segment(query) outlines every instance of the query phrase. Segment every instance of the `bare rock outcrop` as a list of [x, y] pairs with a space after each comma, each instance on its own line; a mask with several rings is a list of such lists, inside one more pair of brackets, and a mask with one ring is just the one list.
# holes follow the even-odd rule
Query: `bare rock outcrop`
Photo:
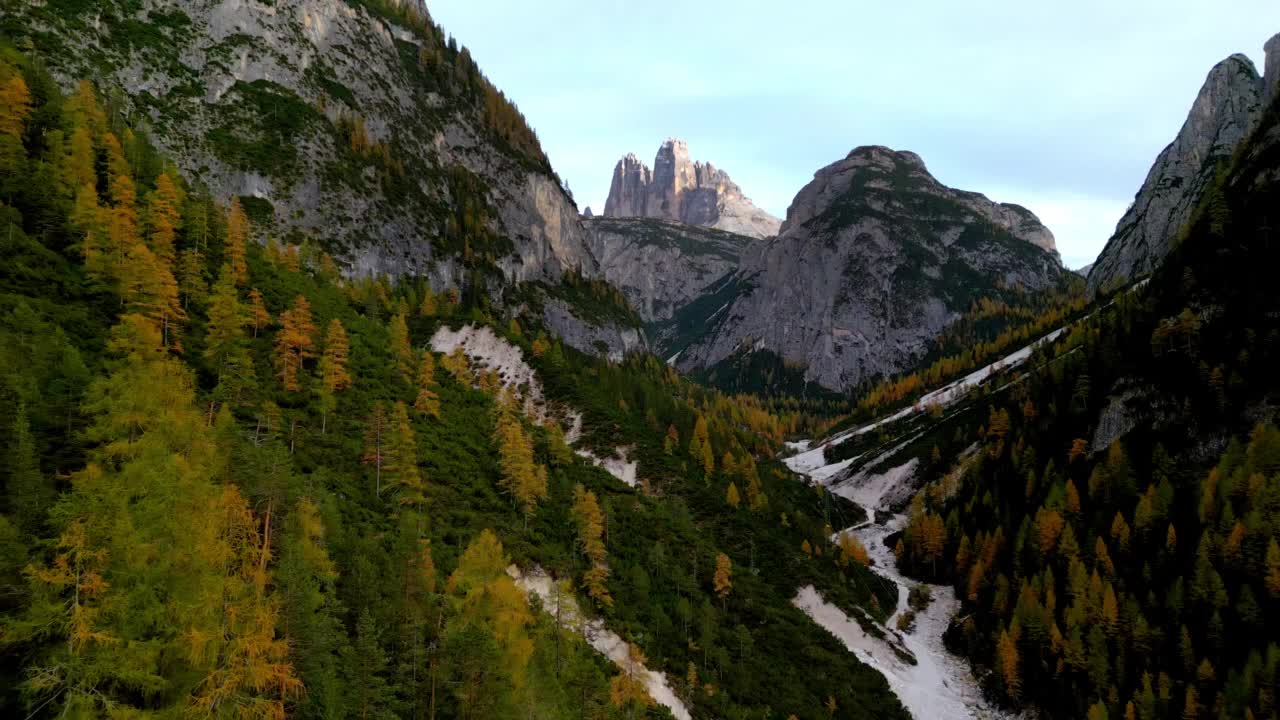
[[[243, 197], [279, 226], [318, 239], [355, 274], [426, 275], [438, 288], [461, 283], [463, 240], [450, 236], [455, 209], [465, 204], [485, 230], [483, 248], [508, 281], [555, 280], [568, 269], [597, 274], [575, 207], [534, 140], [501, 141], [496, 114], [515, 111], [460, 87], [480, 87], [478, 67], [432, 22], [419, 2], [354, 3], [343, 0], [149, 0], [134, 11], [119, 3], [79, 3], [54, 13], [42, 1], [0, 4], [0, 18], [69, 89], [81, 78], [94, 78], [105, 93], [119, 93], [128, 113], [150, 127], [149, 135], [193, 183], [206, 186], [222, 201]], [[122, 35], [138, 19], [121, 12], [148, 18], [148, 34]]]
[[664, 142], [656, 155], [653, 170], [645, 165], [633, 154], [625, 155], [615, 167], [603, 216], [611, 218], [655, 218], [723, 230], [755, 238], [769, 237], [777, 233], [780, 221], [754, 205], [724, 171], [706, 163], [691, 161], [687, 145], [684, 141], [672, 138]]
[[1050, 250], [1052, 234], [1027, 210], [1009, 210], [981, 196], [948, 188], [934, 180], [918, 155], [872, 146], [856, 148], [844, 159], [819, 171], [794, 199], [778, 237], [756, 241], [746, 250], [730, 296], [705, 305], [704, 331], [680, 347], [664, 347], [663, 352], [680, 352], [676, 363], [683, 370], [709, 369], [740, 353], [770, 351], [789, 366], [803, 368], [805, 379], [841, 391], [865, 380], [905, 370], [919, 360], [931, 340], [975, 300], [1009, 287], [1043, 289], [1053, 284], [1064, 271], [1056, 252]]
[[1088, 284], [1092, 292], [1128, 282], [1151, 272], [1170, 252], [1182, 227], [1190, 220], [1198, 204], [1212, 183], [1221, 163], [1229, 161], [1235, 149], [1256, 127], [1265, 108], [1265, 93], [1276, 81], [1280, 35], [1269, 43], [1268, 63], [1270, 75], [1266, 85], [1249, 58], [1243, 55], [1234, 55], [1216, 65], [1210, 72], [1182, 128], [1172, 143], [1159, 155], [1129, 209], [1089, 273]]

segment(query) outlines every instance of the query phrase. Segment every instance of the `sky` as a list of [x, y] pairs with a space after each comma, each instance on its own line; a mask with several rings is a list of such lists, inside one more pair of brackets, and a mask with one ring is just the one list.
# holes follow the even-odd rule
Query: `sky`
[[1075, 268], [1091, 262], [1102, 249], [1160, 151], [1175, 137], [1211, 67], [1233, 53], [1244, 53], [1263, 71], [1263, 44], [1280, 29], [1280, 3], [1275, 0], [1080, 0], [1065, 2], [914, 0], [427, 0], [433, 18], [470, 50], [484, 71], [525, 113], [560, 176], [568, 182], [580, 207], [601, 212], [616, 161], [630, 151], [649, 164], [665, 137], [685, 138], [692, 157], [722, 167], [757, 205], [779, 217], [817, 170], [842, 158], [857, 146], [875, 144], [918, 153], [941, 183], [1030, 207], [1055, 234], [1065, 265]]

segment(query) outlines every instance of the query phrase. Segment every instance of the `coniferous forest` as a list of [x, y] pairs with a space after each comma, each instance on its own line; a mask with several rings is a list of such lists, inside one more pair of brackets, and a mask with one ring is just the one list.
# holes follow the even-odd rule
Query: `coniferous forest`
[[[207, 88], [191, 64], [197, 22], [166, 3], [54, 1], [0, 7], [0, 718], [811, 720], [923, 717], [905, 677], [953, 660], [961, 675], [925, 678], [964, 698], [976, 717], [1222, 720], [1280, 719], [1280, 300], [1272, 277], [1280, 263], [1280, 92], [1269, 95], [1247, 137], [1214, 167], [1191, 216], [1153, 272], [1099, 287], [1061, 267], [1050, 233], [1020, 205], [1016, 222], [1045, 232], [1052, 255], [967, 212], [977, 196], [934, 184], [919, 157], [876, 147], [862, 155], [915, 160], [874, 182], [887, 195], [902, 178], [948, 196], [887, 203], [875, 217], [926, 210], [999, 237], [1009, 252], [990, 279], [954, 257], [939, 268], [978, 282], [941, 331], [922, 333], [911, 363], [838, 389], [819, 386], [806, 366], [754, 338], [708, 366], [680, 372], [680, 355], [725, 327], [721, 315], [765, 274], [705, 278], [705, 294], [647, 325], [627, 288], [558, 255], [585, 223], [524, 115], [416, 0], [328, 0], [294, 30], [320, 51], [295, 88], [263, 78]], [[210, 74], [289, 60], [255, 46], [286, 13], [277, 2], [252, 3], [264, 25], [225, 27], [198, 59]], [[396, 64], [358, 89], [389, 101], [363, 111], [342, 75], [377, 50]], [[120, 87], [120, 60], [170, 61], [168, 85], [141, 71], [142, 92]], [[92, 34], [83, 78], [50, 59]], [[317, 201], [369, 205], [310, 214], [294, 202], [312, 190]], [[1040, 289], [1020, 286], [1026, 256], [1048, 263]], [[368, 47], [344, 59], [349, 28], [377, 28]], [[665, 324], [683, 348], [671, 356], [643, 336]], [[781, 236], [745, 238], [735, 268]], [[907, 266], [913, 298], [929, 293], [930, 274]], [[863, 196], [832, 199], [852, 224]], [[935, 628], [915, 625], [933, 606], [951, 608]], [[663, 248], [681, 258], [700, 249], [688, 238]], [[921, 634], [937, 630], [936, 658], [922, 655]], [[924, 264], [929, 238], [902, 251]], [[220, 20], [204, 5], [201, 32]]]

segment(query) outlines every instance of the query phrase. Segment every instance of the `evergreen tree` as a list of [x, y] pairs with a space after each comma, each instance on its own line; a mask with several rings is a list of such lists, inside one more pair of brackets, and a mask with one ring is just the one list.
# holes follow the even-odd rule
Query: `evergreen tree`
[[37, 538], [44, 526], [55, 495], [54, 488], [41, 473], [37, 456], [35, 441], [31, 433], [26, 404], [19, 403], [13, 422], [6, 459], [7, 471], [6, 493], [9, 500], [9, 509], [18, 526], [28, 538]]

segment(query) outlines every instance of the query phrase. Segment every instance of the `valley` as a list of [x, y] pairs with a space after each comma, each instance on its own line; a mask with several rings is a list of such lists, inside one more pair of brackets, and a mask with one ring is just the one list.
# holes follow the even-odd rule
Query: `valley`
[[[694, 720], [1275, 718], [1280, 712], [1280, 309], [1273, 276], [1280, 265], [1280, 34], [1263, 45], [1264, 66], [1239, 53], [1213, 65], [1171, 142], [1157, 156], [1094, 264], [1072, 272], [1077, 228], [1027, 179], [1028, 207], [975, 192], [946, 147], [925, 154], [877, 144], [784, 92], [747, 111], [713, 89], [739, 71], [717, 57], [703, 76], [612, 74], [610, 82], [697, 101], [695, 115], [540, 80], [529, 115], [421, 0], [41, 0], [0, 4], [0, 412], [0, 716], [26, 718]], [[530, 117], [579, 122], [549, 105], [597, 106], [612, 143], [543, 144]], [[650, 166], [628, 151], [654, 120], [687, 124], [694, 146], [734, 172], [695, 156], [685, 139], [663, 139]], [[594, 167], [607, 201], [581, 206], [560, 171]], [[1053, 151], [987, 157], [993, 173], [1061, 159]], [[590, 38], [587, 18], [538, 47], [549, 57]], [[1127, 117], [1122, 133], [1103, 92], [1087, 97], [1118, 137], [1153, 120]], [[491, 43], [510, 43], [507, 9], [490, 9]], [[873, 78], [872, 69], [825, 83], [819, 100]], [[650, 74], [693, 62], [697, 46], [675, 59], [648, 58]], [[585, 84], [609, 57], [573, 56]], [[1019, 117], [1029, 110], [972, 103], [965, 112]], [[753, 148], [757, 122], [780, 149]], [[900, 117], [904, 138], [926, 120]]]

